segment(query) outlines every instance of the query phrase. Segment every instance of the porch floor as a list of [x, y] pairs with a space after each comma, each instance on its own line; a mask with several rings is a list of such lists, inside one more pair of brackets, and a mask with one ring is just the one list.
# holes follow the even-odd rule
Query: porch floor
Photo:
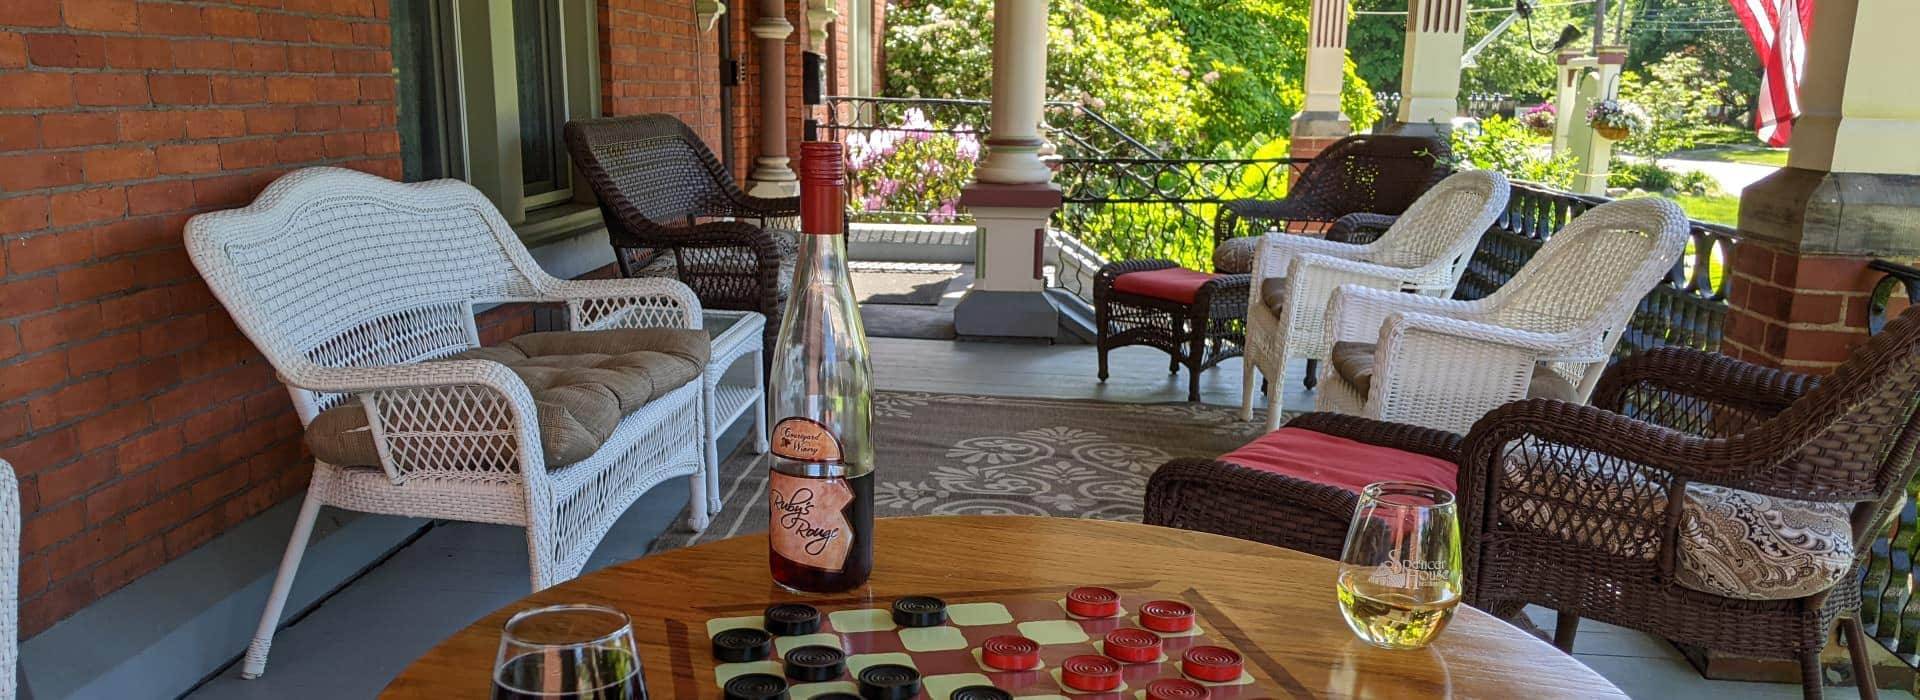
[[[267, 675], [254, 681], [241, 680], [234, 664], [187, 696], [196, 699], [259, 698], [283, 699], [373, 697], [414, 658], [469, 622], [526, 594], [528, 585], [524, 539], [519, 529], [447, 522], [434, 527], [278, 634]], [[1092, 346], [876, 339], [872, 341], [876, 385], [882, 389], [1136, 402], [1178, 402], [1186, 397], [1186, 377], [1168, 374], [1166, 355], [1147, 348], [1125, 348], [1112, 354], [1112, 378], [1103, 384], [1095, 380], [1096, 352]], [[1582, 624], [1576, 657], [1637, 698], [1799, 698], [1798, 685], [1705, 681], [1669, 644], [1638, 632], [1589, 621]], [[650, 491], [619, 521], [588, 565], [588, 570], [640, 556], [655, 537], [669, 527], [687, 499], [684, 482], [676, 481]], [[1202, 401], [1220, 405], [1238, 405], [1241, 367], [1236, 359], [1202, 375]], [[1304, 366], [1291, 367], [1284, 395], [1288, 411], [1312, 410], [1312, 396], [1299, 385]], [[1552, 631], [1553, 613], [1535, 608], [1528, 613], [1538, 627]], [[1833, 688], [1830, 697], [1854, 697], [1852, 688]], [[1913, 698], [1911, 694], [1892, 691], [1882, 697]], [[744, 436], [738, 429], [729, 438], [736, 442]]]

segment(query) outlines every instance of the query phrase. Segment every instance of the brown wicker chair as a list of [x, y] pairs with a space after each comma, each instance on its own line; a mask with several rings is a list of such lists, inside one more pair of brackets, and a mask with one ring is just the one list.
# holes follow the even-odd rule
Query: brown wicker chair
[[[1750, 656], [1797, 659], [1807, 698], [1820, 697], [1819, 655], [1837, 619], [1846, 635], [1862, 696], [1874, 696], [1864, 637], [1857, 622], [1859, 572], [1869, 543], [1912, 477], [1920, 432], [1920, 309], [1901, 316], [1826, 380], [1751, 365], [1719, 355], [1675, 348], [1658, 349], [1622, 361], [1606, 373], [1588, 406], [1545, 400], [1518, 401], [1491, 412], [1464, 438], [1421, 428], [1325, 414], [1307, 414], [1288, 424], [1369, 443], [1458, 461], [1468, 602], [1509, 618], [1530, 602], [1559, 611], [1555, 643], [1571, 651], [1579, 618], [1589, 617], [1688, 644]], [[1715, 485], [1778, 499], [1848, 504], [1856, 567], [1824, 590], [1797, 598], [1765, 600], [1736, 599], [1681, 586], [1676, 576], [1684, 499], [1666, 499], [1693, 484]], [[1221, 533], [1336, 558], [1355, 499], [1349, 491], [1218, 461], [1177, 460], [1161, 467], [1147, 487], [1146, 522]]]
[[[1215, 251], [1226, 250], [1231, 239], [1276, 230], [1320, 234], [1345, 215], [1360, 213], [1397, 215], [1405, 211], [1419, 196], [1449, 173], [1446, 163], [1447, 146], [1436, 139], [1410, 136], [1356, 135], [1339, 140], [1312, 159], [1288, 191], [1288, 196], [1278, 200], [1235, 200], [1224, 203], [1215, 218]], [[1225, 256], [1216, 255], [1216, 268], [1223, 272], [1247, 272], [1222, 263]], [[1390, 218], [1370, 225], [1375, 235], [1391, 223]]]
[[776, 335], [792, 274], [794, 246], [791, 234], [769, 232], [771, 219], [798, 216], [798, 197], [770, 199], [746, 195], [705, 144], [689, 127], [670, 115], [652, 114], [568, 122], [563, 133], [574, 163], [580, 168], [598, 199], [623, 276], [637, 276], [652, 255], [671, 250], [676, 276], [694, 290], [707, 308], [756, 311], [766, 316], [765, 343], [771, 344]]

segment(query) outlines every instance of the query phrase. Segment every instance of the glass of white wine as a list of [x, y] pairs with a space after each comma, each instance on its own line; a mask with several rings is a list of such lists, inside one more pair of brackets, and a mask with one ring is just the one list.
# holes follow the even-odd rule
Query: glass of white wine
[[1453, 494], [1443, 489], [1415, 482], [1378, 482], [1363, 488], [1344, 544], [1337, 584], [1338, 601], [1347, 623], [1361, 640], [1388, 649], [1420, 649], [1432, 641], [1447, 625], [1462, 594], [1462, 561], [1458, 519]]

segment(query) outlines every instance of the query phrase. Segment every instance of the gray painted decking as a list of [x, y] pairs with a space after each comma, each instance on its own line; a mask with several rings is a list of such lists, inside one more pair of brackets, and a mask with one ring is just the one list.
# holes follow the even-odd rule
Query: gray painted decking
[[[524, 595], [528, 584], [524, 538], [513, 528], [455, 523], [438, 526], [279, 634], [265, 678], [241, 681], [234, 666], [190, 695], [191, 699], [372, 697], [412, 659], [469, 622]], [[1092, 346], [873, 339], [876, 384], [883, 389], [1134, 402], [1171, 402], [1185, 399], [1185, 376], [1168, 375], [1165, 355], [1145, 348], [1129, 348], [1114, 352], [1112, 378], [1104, 384], [1094, 380], [1095, 352]], [[1798, 698], [1798, 685], [1704, 681], [1667, 643], [1633, 631], [1589, 621], [1582, 625], [1576, 656], [1636, 698]], [[680, 523], [671, 522], [687, 500], [684, 485], [677, 480], [648, 493], [617, 525], [588, 566], [589, 570], [640, 555], [657, 534]], [[1240, 366], [1236, 359], [1204, 374], [1201, 393], [1206, 403], [1234, 406], [1239, 400]], [[1311, 410], [1312, 397], [1300, 388], [1300, 366], [1291, 370], [1285, 396], [1288, 410]], [[1539, 628], [1552, 630], [1553, 614], [1537, 609], [1529, 612]], [[1852, 688], [1833, 688], [1829, 697], [1853, 698]], [[1913, 697], [1903, 693], [1883, 693], [1883, 697]]]

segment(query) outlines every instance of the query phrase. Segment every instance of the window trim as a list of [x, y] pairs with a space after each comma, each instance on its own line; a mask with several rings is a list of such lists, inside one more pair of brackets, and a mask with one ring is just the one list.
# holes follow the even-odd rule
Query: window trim
[[[454, 66], [461, 99], [457, 100], [458, 127], [464, 141], [462, 159], [467, 180], [492, 201], [510, 225], [525, 224], [529, 212], [544, 207], [592, 201], [589, 189], [577, 186], [538, 195], [526, 195], [520, 133], [518, 66], [515, 59], [513, 8], [510, 2], [493, 1], [482, 4], [453, 0]], [[559, 5], [563, 121], [599, 116], [600, 100], [597, 14], [593, 0], [554, 0]]]

